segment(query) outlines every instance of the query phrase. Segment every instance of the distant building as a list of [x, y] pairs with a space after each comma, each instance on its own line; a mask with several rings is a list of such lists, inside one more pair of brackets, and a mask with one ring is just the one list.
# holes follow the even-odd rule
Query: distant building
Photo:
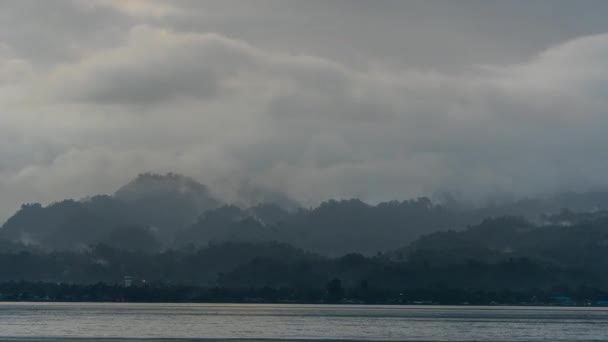
[[131, 287], [133, 282], [133, 278], [130, 276], [124, 276], [124, 287]]

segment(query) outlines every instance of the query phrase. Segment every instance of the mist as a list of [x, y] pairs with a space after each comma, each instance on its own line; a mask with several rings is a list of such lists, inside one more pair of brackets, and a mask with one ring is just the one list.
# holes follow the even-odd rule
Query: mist
[[[208, 186], [215, 195], [227, 202], [242, 201], [243, 189], [263, 189], [310, 207], [330, 198], [359, 198], [372, 203], [448, 192], [477, 203], [498, 198], [518, 198], [606, 187], [608, 107], [606, 100], [608, 25], [599, 14], [608, 3], [593, 1], [552, 3], [552, 17], [541, 15], [550, 3], [519, 1], [497, 4], [467, 0], [456, 5], [427, 1], [322, 2], [261, 2], [253, 8], [249, 2], [163, 1], [101, 1], [4, 2], [0, 3], [0, 216], [4, 221], [24, 202], [48, 203], [65, 198], [79, 198], [114, 191], [141, 172], [183, 173]], [[421, 23], [420, 14], [434, 19]]]

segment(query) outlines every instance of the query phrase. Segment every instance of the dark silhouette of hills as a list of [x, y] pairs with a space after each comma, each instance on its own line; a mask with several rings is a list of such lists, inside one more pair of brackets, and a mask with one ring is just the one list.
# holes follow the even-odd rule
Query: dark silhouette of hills
[[428, 199], [419, 199], [410, 201], [382, 203], [376, 206], [367, 204], [359, 200], [328, 201], [313, 209], [300, 209], [294, 212], [289, 212], [271, 204], [244, 209], [233, 206], [226, 206], [203, 213], [196, 223], [177, 233], [176, 243], [179, 247], [188, 244], [203, 246], [209, 242], [236, 241], [256, 242], [273, 240], [286, 242], [305, 249], [327, 255], [341, 255], [351, 252], [371, 254], [399, 247], [424, 233], [463, 226], [475, 218], [465, 213], [445, 211], [441, 206], [432, 204]]
[[[367, 256], [402, 248], [400, 254], [412, 255], [415, 246], [407, 245], [425, 235], [417, 244], [421, 246], [431, 245], [430, 240], [439, 247], [444, 240], [461, 250], [457, 257], [451, 257], [446, 248], [445, 259], [460, 260], [466, 256], [502, 258], [501, 249], [522, 251], [522, 245], [492, 245], [479, 239], [487, 235], [502, 243], [512, 237], [509, 232], [500, 230], [483, 235], [467, 231], [463, 236], [456, 233], [489, 217], [512, 216], [524, 217], [527, 221], [509, 222], [511, 226], [562, 225], [572, 224], [582, 220], [582, 215], [599, 215], [601, 209], [608, 208], [608, 193], [602, 192], [561, 194], [552, 197], [524, 200], [483, 207], [470, 207], [456, 201], [434, 202], [427, 198], [385, 202], [373, 205], [355, 199], [326, 201], [313, 208], [296, 208], [294, 202], [279, 194], [264, 195], [250, 185], [248, 193], [255, 193], [258, 198], [276, 198], [279, 203], [265, 202], [246, 207], [224, 203], [213, 195], [207, 187], [190, 178], [175, 174], [142, 174], [111, 195], [98, 195], [78, 201], [66, 200], [45, 206], [38, 204], [25, 204], [0, 228], [0, 239], [6, 244], [32, 246], [45, 250], [81, 250], [100, 243], [119, 249], [143, 251], [150, 253], [168, 249], [193, 248], [206, 247], [209, 243], [278, 241], [327, 256], [339, 256], [349, 253], [360, 253]], [[426, 248], [418, 247], [416, 253], [427, 253]], [[562, 210], [564, 204], [571, 205], [572, 209]], [[497, 226], [503, 224], [497, 221], [486, 225]], [[435, 232], [447, 232], [434, 235], [427, 235]], [[441, 258], [436, 252], [433, 258]]]
[[[4, 240], [0, 254], [0, 281], [14, 292], [13, 282], [25, 281], [37, 291], [47, 291], [48, 286], [30, 285], [37, 282], [75, 284], [90, 284], [80, 291], [97, 291], [99, 281], [115, 287], [103, 291], [117, 292], [116, 286], [122, 286], [125, 275], [131, 277], [136, 287], [145, 293], [166, 293], [155, 298], [180, 298], [184, 300], [225, 300], [246, 301], [249, 295], [256, 294], [271, 301], [279, 298], [310, 302], [339, 302], [345, 299], [367, 302], [398, 302], [427, 299], [438, 303], [457, 303], [463, 301], [486, 303], [500, 300], [505, 303], [551, 301], [556, 296], [573, 293], [583, 302], [589, 299], [602, 300], [608, 288], [608, 212], [583, 213], [562, 212], [546, 218], [550, 224], [532, 223], [521, 217], [504, 217], [490, 218], [461, 230], [442, 231], [426, 234], [396, 250], [371, 256], [355, 253], [333, 256], [322, 255], [282, 242], [263, 241], [259, 235], [273, 236], [273, 231], [283, 220], [267, 225], [244, 210], [230, 205], [205, 212], [193, 227], [200, 226], [192, 231], [184, 230], [184, 234], [202, 234], [183, 237], [185, 241], [214, 236], [218, 240], [209, 239], [203, 248], [190, 243], [160, 251], [148, 231], [128, 226], [108, 231], [100, 236], [99, 243], [77, 250], [51, 250], [21, 245]], [[198, 299], [184, 295], [173, 297], [165, 292], [177, 286], [205, 287]], [[80, 293], [70, 298], [106, 298], [104, 293]], [[249, 230], [252, 236], [242, 235], [241, 230]], [[74, 208], [74, 203], [66, 203], [65, 208]], [[41, 210], [36, 205], [24, 210]], [[349, 203], [361, 210], [361, 203]], [[227, 293], [233, 293], [234, 297], [223, 297]], [[298, 215], [311, 215], [305, 210]]]
[[229, 243], [213, 244], [201, 249], [183, 249], [152, 253], [117, 249], [102, 245], [93, 246], [90, 250], [63, 252], [22, 251], [0, 253], [0, 283], [15, 281], [79, 284], [95, 284], [101, 282], [108, 284], [123, 285], [125, 276], [130, 276], [138, 287], [148, 284], [159, 287], [171, 285], [210, 286], [228, 289], [290, 289], [302, 292], [325, 291], [328, 284], [334, 280], [339, 280], [340, 287], [354, 291], [405, 293], [420, 289], [430, 289], [438, 291], [460, 290], [473, 291], [556, 291], [581, 288], [598, 289], [604, 291], [608, 289], [608, 276], [603, 265], [592, 264], [585, 267], [575, 267], [575, 262], [559, 265], [539, 259], [520, 257], [507, 257], [494, 260], [483, 258], [449, 262], [410, 260], [395, 260], [384, 255], [369, 257], [354, 253], [335, 258], [320, 256], [285, 244], [268, 242], [252, 243]]
[[250, 285], [254, 287], [269, 287], [309, 288], [332, 279], [339, 279], [345, 288], [358, 289], [362, 287], [404, 292], [416, 289], [458, 289], [470, 291], [520, 291], [549, 290], [559, 292], [568, 289], [608, 289], [608, 212], [575, 215], [569, 224], [534, 224], [517, 217], [503, 217], [486, 219], [481, 223], [460, 231], [437, 232], [425, 235], [402, 248], [380, 255], [369, 257], [356, 253], [350, 253], [340, 257], [295, 262], [284, 262], [280, 259], [270, 260], [256, 259], [225, 274], [219, 278], [222, 285], [229, 288]]
[[170, 238], [175, 231], [194, 222], [200, 214], [206, 210], [218, 207], [222, 203], [211, 194], [207, 187], [190, 178], [174, 174], [161, 175], [149, 174], [143, 174], [119, 189], [113, 196], [116, 200], [126, 203], [133, 219], [137, 223], [154, 229], [164, 238]]
[[34, 281], [90, 284], [100, 282], [122, 284], [125, 275], [131, 276], [138, 281], [144, 280], [170, 284], [185, 284], [208, 285], [217, 284], [219, 278], [241, 266], [255, 260], [278, 261], [288, 263], [321, 260], [320, 256], [293, 247], [289, 245], [274, 242], [252, 243], [227, 242], [222, 244], [212, 244], [202, 249], [169, 250], [164, 252], [150, 253], [140, 250], [129, 250], [112, 247], [102, 244], [95, 245], [86, 250], [76, 251], [58, 251], [48, 252], [29, 250], [8, 253], [0, 251], [0, 281]]
[[535, 225], [517, 217], [506, 217], [487, 219], [480, 224], [463, 231], [436, 232], [422, 237], [411, 244], [392, 253], [391, 256], [397, 260], [430, 265], [449, 265], [473, 262], [494, 263], [506, 260], [521, 259], [529, 259], [549, 266], [583, 270], [596, 273], [608, 269], [608, 212], [600, 212], [591, 214], [570, 215], [570, 221], [559, 220], [559, 223], [551, 224]]
[[[88, 245], [102, 242], [126, 248], [126, 241], [146, 240], [157, 249], [171, 241], [176, 231], [195, 222], [200, 213], [218, 206], [222, 203], [211, 195], [206, 187], [189, 178], [174, 174], [161, 175], [149, 174], [142, 174], [119, 189], [113, 196], [99, 195], [79, 201], [66, 200], [44, 207], [39, 204], [24, 204], [18, 212], [7, 220], [0, 231], [0, 238], [51, 249], [66, 249], [83, 248]], [[119, 235], [119, 229], [128, 229]], [[112, 235], [116, 239], [108, 239]]]
[[88, 204], [71, 200], [67, 200], [44, 207], [38, 204], [27, 204], [22, 206], [20, 210], [5, 223], [0, 233], [1, 238], [14, 242], [18, 242], [28, 245], [33, 245], [51, 249], [76, 249], [85, 247], [119, 224], [120, 217], [113, 215], [104, 216], [91, 209]]

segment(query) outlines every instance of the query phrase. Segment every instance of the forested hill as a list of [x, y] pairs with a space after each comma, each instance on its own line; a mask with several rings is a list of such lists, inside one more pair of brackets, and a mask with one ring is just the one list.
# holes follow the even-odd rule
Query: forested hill
[[454, 201], [435, 202], [425, 198], [369, 204], [357, 199], [327, 201], [314, 208], [300, 208], [286, 196], [275, 193], [267, 193], [248, 187], [242, 194], [253, 196], [247, 200], [241, 201], [239, 206], [222, 201], [205, 186], [188, 177], [174, 174], [161, 175], [142, 174], [110, 195], [99, 195], [81, 200], [65, 200], [45, 206], [36, 203], [23, 205], [0, 229], [0, 239], [8, 243], [21, 244], [45, 250], [82, 250], [99, 243], [125, 250], [152, 252], [189, 247], [197, 248], [206, 246], [211, 242], [252, 242], [279, 241], [323, 255], [338, 256], [352, 252], [370, 255], [397, 249], [427, 234], [449, 230], [459, 231], [482, 222], [485, 218], [509, 215], [521, 216], [538, 224], [550, 224], [557, 219], [555, 213], [562, 213], [561, 221], [569, 223], [568, 211], [560, 211], [564, 206], [575, 211], [597, 212], [608, 207], [608, 194], [603, 192], [563, 194], [548, 198], [531, 199], [473, 208]]
[[565, 213], [569, 218], [569, 222], [563, 219], [564, 214], [556, 215], [552, 224], [536, 225], [518, 217], [506, 217], [487, 219], [480, 224], [463, 231], [455, 231], [437, 232], [423, 236], [414, 242], [389, 254], [395, 260], [428, 265], [440, 265], [445, 266], [475, 262], [491, 264], [507, 260], [525, 259], [552, 266], [583, 270], [599, 274], [605, 273], [608, 268], [608, 212], [598, 212], [593, 214], [581, 214]]
[[[567, 210], [544, 216], [542, 222], [532, 222], [521, 217], [506, 216], [485, 219], [480, 223], [456, 230], [447, 229], [430, 233], [422, 229], [409, 236], [398, 232], [397, 226], [385, 226], [358, 236], [345, 229], [347, 225], [362, 230], [381, 217], [407, 219], [411, 222], [448, 222], [450, 217], [464, 218], [426, 200], [421, 200], [372, 206], [353, 200], [327, 203], [315, 209], [290, 212], [271, 205], [261, 205], [246, 209], [225, 205], [204, 212], [195, 223], [179, 231], [171, 246], [159, 246], [159, 237], [148, 229], [132, 225], [106, 231], [102, 218], [92, 230], [73, 230], [72, 234], [81, 238], [99, 236], [97, 240], [75, 249], [46, 237], [55, 248], [24, 244], [6, 239], [0, 241], [0, 287], [14, 290], [14, 281], [39, 282], [50, 284], [90, 284], [85, 288], [74, 288], [68, 291], [100, 291], [119, 292], [127, 275], [143, 293], [161, 293], [176, 286], [201, 287], [199, 300], [220, 300], [219, 293], [237, 292], [242, 300], [252, 293], [262, 296], [281, 296], [284, 300], [317, 301], [335, 291], [332, 300], [347, 298], [372, 302], [399, 301], [411, 295], [418, 299], [429, 297], [440, 302], [466, 301], [501, 302], [550, 300], [555, 296], [571, 293], [583, 300], [605, 300], [608, 287], [608, 212], [577, 213]], [[353, 246], [377, 246], [399, 245], [394, 250], [366, 255], [351, 251], [337, 254]], [[47, 214], [39, 222], [61, 222], [43, 207], [33, 205], [21, 210]], [[58, 204], [67, 212], [82, 213], [87, 204], [71, 201]], [[56, 299], [58, 289], [41, 285], [33, 287]], [[80, 299], [104, 297], [107, 293], [80, 293], [70, 295]], [[313, 227], [307, 239], [301, 238], [301, 227]], [[390, 241], [379, 232], [390, 232], [396, 241]], [[331, 224], [340, 227], [326, 233]], [[194, 300], [184, 294], [180, 300]], [[114, 287], [95, 286], [100, 282]], [[8, 298], [19, 299], [19, 292]], [[312, 252], [316, 248], [327, 253]], [[97, 236], [92, 232], [107, 232]], [[30, 218], [17, 216], [14, 220]], [[290, 239], [301, 245], [288, 243]], [[374, 241], [364, 245], [366, 239]], [[161, 296], [157, 300], [170, 300]]]
[[125, 276], [129, 276], [137, 286], [160, 288], [179, 285], [233, 289], [265, 289], [295, 294], [301, 299], [312, 293], [322, 293], [333, 283], [354, 295], [373, 298], [421, 290], [435, 292], [434, 296], [451, 296], [455, 290], [468, 292], [467, 298], [474, 298], [482, 292], [494, 294], [505, 292], [506, 297], [525, 292], [527, 300], [549, 293], [560, 294], [573, 292], [596, 299], [598, 293], [606, 294], [608, 289], [608, 214], [583, 218], [579, 222], [569, 225], [538, 226], [517, 218], [507, 217], [486, 220], [482, 223], [459, 232], [445, 232], [429, 234], [398, 250], [374, 256], [351, 253], [338, 257], [327, 257], [282, 243], [272, 242], [234, 242], [212, 243], [202, 248], [188, 247], [160, 252], [129, 251], [100, 244], [81, 251], [55, 252], [42, 251], [15, 244], [3, 243], [0, 255], [0, 283], [19, 281], [78, 284], [93, 284], [100, 283], [122, 285]]

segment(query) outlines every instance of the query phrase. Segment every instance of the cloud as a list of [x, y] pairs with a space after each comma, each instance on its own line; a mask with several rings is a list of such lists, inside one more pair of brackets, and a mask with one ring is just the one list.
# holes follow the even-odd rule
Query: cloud
[[[6, 216], [22, 201], [49, 201], [98, 193], [110, 193], [139, 172], [181, 172], [204, 182], [226, 198], [236, 199], [241, 181], [284, 193], [307, 204], [328, 198], [357, 196], [369, 200], [398, 199], [444, 191], [463, 193], [476, 199], [500, 192], [519, 196], [568, 189], [579, 189], [608, 185], [605, 175], [608, 164], [605, 133], [608, 128], [606, 95], [608, 34], [586, 36], [543, 49], [519, 63], [478, 65], [457, 73], [380, 64], [362, 67], [327, 57], [265, 47], [220, 33], [184, 31], [161, 24], [131, 24], [113, 44], [90, 47], [83, 53], [44, 66], [9, 43], [0, 52], [0, 190], [0, 203]], [[145, 4], [133, 1], [133, 8], [122, 10], [130, 16], [143, 17]], [[114, 11], [118, 3], [106, 3]]]
[[83, 3], [86, 5], [93, 7], [107, 7], [133, 16], [154, 17], [164, 17], [164, 16], [180, 14], [181, 11], [170, 3], [165, 1], [145, 0], [94, 0]]
[[239, 54], [230, 52], [231, 47], [217, 35], [203, 35], [175, 34], [167, 31], [138, 26], [131, 31], [124, 45], [120, 47], [101, 52], [83, 60], [76, 64], [63, 65], [55, 69], [49, 77], [50, 84], [46, 85], [62, 99], [84, 102], [118, 104], [154, 104], [171, 99], [175, 96], [209, 97], [214, 95], [220, 85], [216, 74], [223, 71], [226, 76], [231, 70], [217, 70], [223, 52], [230, 56]]

